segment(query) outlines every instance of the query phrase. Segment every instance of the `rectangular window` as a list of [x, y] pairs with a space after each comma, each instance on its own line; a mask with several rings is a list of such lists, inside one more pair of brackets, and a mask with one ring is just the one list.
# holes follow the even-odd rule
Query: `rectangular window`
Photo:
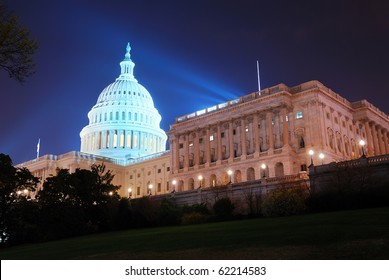
[[200, 144], [204, 141], [203, 140], [202, 138], [199, 138], [199, 142]]
[[179, 143], [179, 147], [180, 149], [183, 148], [183, 143]]
[[326, 115], [327, 119], [330, 119], [330, 113], [327, 112]]
[[157, 191], [160, 192], [161, 192], [161, 183], [158, 183]]
[[289, 118], [287, 114], [286, 116], [286, 122], [290, 121], [289, 120]]
[[213, 141], [214, 140], [214, 136], [212, 135], [210, 135], [210, 139], [208, 140]]
[[224, 132], [221, 132], [221, 138], [224, 138]]
[[133, 175], [130, 175], [130, 179], [133, 179]]
[[169, 191], [169, 182], [167, 182], [166, 185], [166, 190]]
[[296, 119], [300, 119], [303, 118], [303, 113], [301, 111], [297, 111], [299, 112], [296, 112]]
[[141, 174], [139, 173], [138, 172], [137, 177], [140, 178]]
[[137, 187], [137, 194], [139, 197], [140, 193], [140, 187]]
[[192, 147], [193, 145], [193, 141], [189, 141], [189, 147]]
[[167, 167], [167, 171], [169, 172], [170, 171], [170, 167]]
[[161, 173], [161, 169], [158, 169], [158, 173]]
[[301, 171], [307, 171], [307, 165], [306, 164], [302, 164], [301, 167]]
[[236, 135], [236, 131], [237, 130], [233, 129], [233, 135]]

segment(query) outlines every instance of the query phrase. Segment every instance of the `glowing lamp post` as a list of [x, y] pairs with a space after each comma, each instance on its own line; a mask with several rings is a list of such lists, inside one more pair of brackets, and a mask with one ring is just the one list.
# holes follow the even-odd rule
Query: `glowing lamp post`
[[322, 152], [321, 154], [320, 152], [319, 157], [321, 160], [323, 166], [323, 161], [325, 156]]
[[232, 170], [228, 170], [227, 172], [229, 176], [229, 184], [232, 184], [231, 176], [233, 173], [233, 171]]
[[128, 198], [131, 199], [132, 195], [132, 189], [130, 188], [128, 188]]
[[109, 196], [113, 196], [113, 192], [111, 190], [109, 193]]
[[198, 176], [199, 184], [199, 188], [203, 187], [202, 186], [202, 184], [203, 176], [201, 175]]
[[148, 185], [149, 193], [150, 197], [152, 194], [152, 190], [153, 186], [154, 185], [150, 184]]
[[314, 152], [311, 148], [311, 150], [308, 151], [310, 152], [308, 152], [310, 156], [311, 161], [311, 165], [313, 165], [313, 158]]
[[267, 169], [266, 164], [263, 163], [261, 166], [261, 168], [263, 171], [263, 178], [266, 178], [266, 167]]
[[362, 157], [366, 157], [364, 147], [366, 144], [366, 143], [362, 138], [359, 142], [360, 147], [361, 145], [362, 153]]
[[173, 187], [173, 194], [176, 190], [176, 187], [177, 181], [175, 180], [172, 181]]

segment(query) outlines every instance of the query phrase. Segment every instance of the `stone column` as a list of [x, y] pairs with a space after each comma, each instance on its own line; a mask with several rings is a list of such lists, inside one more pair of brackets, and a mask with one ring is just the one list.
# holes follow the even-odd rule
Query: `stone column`
[[233, 122], [231, 119], [229, 122], [229, 129], [228, 133], [229, 141], [229, 161], [232, 162], [234, 157], [234, 143], [233, 126]]
[[258, 126], [259, 122], [259, 118], [257, 113], [255, 113], [253, 117], [253, 123], [254, 141], [255, 155], [256, 157], [259, 156], [260, 150], [260, 144], [259, 131]]
[[380, 127], [378, 127], [378, 138], [380, 150], [380, 154], [384, 154], [386, 153], [385, 150], [385, 144], [383, 140], [382, 130], [384, 130]]
[[189, 133], [187, 133], [183, 136], [185, 137], [184, 146], [184, 167], [186, 170], [189, 166]]
[[222, 159], [222, 146], [221, 129], [221, 125], [220, 121], [217, 125], [217, 160], [220, 162]]
[[199, 131], [197, 130], [195, 131], [194, 148], [194, 157], [195, 165], [197, 168], [200, 163], [199, 160], [200, 151], [199, 148]]
[[371, 135], [369, 122], [366, 119], [364, 125], [365, 125], [366, 141], [366, 155], [368, 156], [372, 156], [373, 154], [373, 148], [372, 137]]
[[271, 112], [267, 112], [266, 115], [266, 121], [267, 131], [267, 135], [269, 142], [268, 153], [273, 153], [274, 145], [273, 131], [272, 122], [272, 114]]
[[242, 156], [241, 154], [242, 159], [246, 159], [247, 154], [246, 139], [246, 126], [245, 117], [242, 117], [241, 120], [241, 138], [242, 152]]
[[210, 140], [210, 129], [209, 125], [206, 129], [206, 136], [205, 143], [206, 161], [206, 165], [207, 163], [208, 167], [211, 162], [211, 157]]
[[388, 132], [385, 128], [384, 130], [383, 128], [384, 140], [385, 154], [389, 154], [389, 147], [388, 136]]
[[281, 112], [282, 113], [283, 127], [283, 147], [288, 147], [289, 145], [289, 141], [288, 128], [287, 124], [288, 124], [286, 119], [287, 117], [286, 112], [286, 108], [283, 108]]
[[374, 155], [378, 155], [380, 154], [379, 149], [378, 139], [376, 126], [374, 123], [372, 126], [372, 135], [374, 147]]
[[178, 173], [179, 167], [179, 135], [175, 135], [174, 139], [173, 140], [173, 148], [175, 152], [175, 156], [174, 154], [175, 160], [174, 158], [175, 164], [175, 173]]
[[109, 148], [113, 148], [114, 135], [114, 131], [112, 130], [110, 130], [109, 137], [110, 135], [109, 140]]

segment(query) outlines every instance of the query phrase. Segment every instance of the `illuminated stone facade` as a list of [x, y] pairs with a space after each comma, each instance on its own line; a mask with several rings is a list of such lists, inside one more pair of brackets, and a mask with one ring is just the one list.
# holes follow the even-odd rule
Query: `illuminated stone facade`
[[[271, 182], [283, 182], [305, 178], [309, 164], [318, 165], [361, 157], [365, 153], [368, 157], [389, 153], [389, 117], [366, 100], [350, 102], [317, 81], [312, 81], [293, 87], [282, 84], [243, 96], [233, 100], [177, 118], [168, 133], [170, 140], [170, 151], [165, 151], [166, 134], [159, 127], [161, 117], [155, 108], [151, 96], [135, 79], [133, 75], [134, 64], [130, 58], [130, 46], [121, 65], [121, 74], [118, 79], [101, 92], [97, 103], [88, 114], [89, 124], [81, 132], [81, 152], [74, 151], [63, 155], [48, 155], [17, 165], [29, 168], [35, 176], [40, 177], [44, 181], [47, 177], [56, 173], [56, 168], [67, 168], [72, 172], [77, 168], [89, 169], [91, 165], [104, 163], [115, 175], [113, 183], [121, 186], [119, 192], [120, 196], [135, 198], [147, 195], [154, 195], [187, 191], [189, 195], [196, 189], [259, 180], [267, 184]], [[366, 146], [359, 146], [360, 140], [365, 140]]]
[[[358, 145], [361, 139], [367, 142], [363, 150], [369, 156], [389, 153], [388, 133], [389, 129], [389, 117], [365, 100], [350, 102], [317, 81], [311, 81], [291, 88], [282, 84], [257, 92], [190, 114], [177, 118], [168, 134], [170, 138], [172, 180], [176, 181], [177, 191], [186, 190], [217, 185], [224, 185], [230, 182], [236, 183], [254, 180], [264, 177], [277, 177], [305, 172], [311, 163], [320, 164], [356, 158], [362, 156], [362, 147]], [[313, 155], [309, 155], [308, 151], [312, 149]]]

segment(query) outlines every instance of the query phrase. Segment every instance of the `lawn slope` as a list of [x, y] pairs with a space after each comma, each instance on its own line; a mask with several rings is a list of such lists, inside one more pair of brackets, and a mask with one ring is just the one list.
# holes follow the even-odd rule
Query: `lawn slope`
[[129, 230], [92, 235], [52, 242], [25, 245], [3, 249], [0, 253], [0, 259], [389, 259], [389, 207], [348, 211], [324, 213], [278, 218], [266, 218], [194, 225], [188, 226], [154, 228]]

